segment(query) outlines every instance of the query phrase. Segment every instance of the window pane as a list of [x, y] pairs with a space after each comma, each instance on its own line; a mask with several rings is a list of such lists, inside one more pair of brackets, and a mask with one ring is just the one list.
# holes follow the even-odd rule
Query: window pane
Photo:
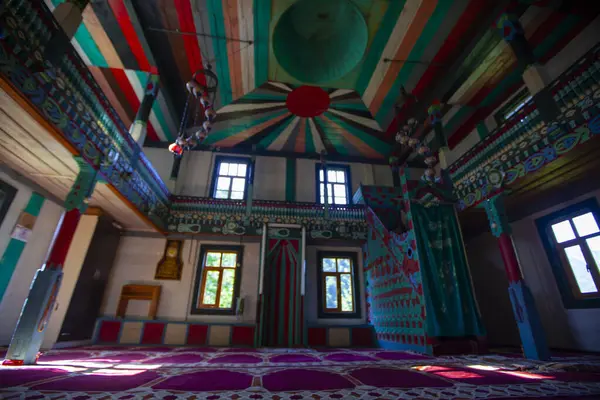
[[240, 200], [244, 198], [244, 192], [240, 192], [234, 191], [232, 192], [231, 193], [231, 199]]
[[327, 176], [328, 182], [333, 183], [337, 182], [337, 178], [336, 171], [334, 170], [328, 170], [327, 172]]
[[220, 271], [208, 271], [206, 275], [206, 280], [204, 293], [203, 300], [203, 305], [216, 305], [217, 288]]
[[337, 182], [341, 183], [345, 183], [346, 181], [345, 175], [345, 171], [337, 171]]
[[320, 169], [319, 172], [319, 181], [322, 182], [324, 181], [324, 178], [323, 169]]
[[573, 231], [569, 221], [567, 220], [552, 225], [552, 229], [558, 243], [561, 243], [575, 238], [575, 235]]
[[342, 302], [341, 307], [341, 311], [346, 312], [352, 312], [354, 308], [353, 305], [352, 280], [350, 274], [340, 274], [341, 294], [341, 300]]
[[322, 262], [322, 268], [324, 272], [336, 272], [336, 259], [334, 258], [324, 258]]
[[598, 226], [593, 214], [590, 212], [586, 213], [586, 214], [573, 218], [573, 222], [579, 235], [580, 236], [584, 236], [595, 233], [599, 232]]
[[350, 261], [350, 259], [345, 258], [341, 258], [339, 259], [338, 260], [338, 272], [351, 272]]
[[238, 168], [237, 175], [240, 176], [244, 177], [246, 176], [247, 168], [246, 164], [238, 164]]
[[243, 178], [234, 178], [233, 180], [232, 187], [232, 191], [239, 191], [243, 192], [244, 191], [245, 183], [245, 179]]
[[238, 165], [239, 164], [230, 164], [229, 169], [229, 175], [235, 176], [237, 175]]
[[333, 185], [334, 184], [328, 183], [327, 188], [327, 192], [328, 196], [333, 196]]
[[223, 269], [223, 275], [221, 285], [221, 289], [219, 303], [219, 308], [231, 308], [233, 305], [233, 297], [235, 277], [235, 270], [231, 269]]
[[229, 190], [230, 185], [231, 181], [231, 178], [225, 177], [219, 177], [217, 181], [217, 190]]
[[[586, 240], [595, 261], [597, 267], [600, 272], [600, 236], [597, 236]], [[592, 267], [591, 265], [590, 268]]]
[[326, 309], [335, 309], [338, 307], [337, 296], [337, 278], [334, 276], [326, 276], [325, 284], [326, 292]]
[[337, 184], [335, 185], [334, 186], [334, 196], [339, 197], [345, 197], [346, 195], [346, 189], [345, 185], [341, 184]]
[[333, 197], [330, 195], [328, 195], [328, 204], [333, 204]]
[[216, 193], [215, 197], [219, 199], [225, 199], [229, 198], [229, 192], [226, 190], [217, 190]]
[[587, 264], [581, 249], [579, 245], [575, 245], [564, 249], [579, 288], [580, 292], [584, 294], [598, 292], [592, 276], [587, 269]]
[[237, 254], [235, 253], [223, 253], [221, 266], [224, 267], [235, 267], [236, 265]]
[[320, 185], [320, 192], [321, 196], [324, 196], [324, 185], [322, 182]]
[[206, 261], [205, 265], [208, 266], [216, 266], [216, 267], [220, 266], [221, 258], [221, 253], [215, 252], [208, 252], [206, 256]]
[[335, 197], [335, 204], [347, 204], [347, 199], [344, 197]]
[[324, 204], [325, 201], [324, 196], [320, 196], [320, 203], [323, 204]]
[[219, 175], [227, 175], [229, 170], [229, 164], [224, 162], [220, 164]]

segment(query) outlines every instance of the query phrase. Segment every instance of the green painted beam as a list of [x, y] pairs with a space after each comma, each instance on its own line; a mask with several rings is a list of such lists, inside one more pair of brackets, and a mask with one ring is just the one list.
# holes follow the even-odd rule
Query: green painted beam
[[271, 1], [259, 0], [254, 0], [253, 10], [254, 12], [254, 49], [255, 71], [255, 86], [258, 87], [268, 81], [269, 40], [271, 13]]
[[291, 201], [291, 202], [295, 201], [296, 196], [295, 192], [296, 186], [296, 159], [292, 158], [286, 158], [286, 182], [285, 191], [286, 195], [285, 197], [286, 201]]
[[[11, 238], [0, 261], [0, 301], [1, 301], [15, 270], [21, 255], [25, 248], [26, 242], [13, 238]], [[37, 218], [45, 199], [44, 197], [34, 192], [31, 196], [23, 212], [30, 214]]]

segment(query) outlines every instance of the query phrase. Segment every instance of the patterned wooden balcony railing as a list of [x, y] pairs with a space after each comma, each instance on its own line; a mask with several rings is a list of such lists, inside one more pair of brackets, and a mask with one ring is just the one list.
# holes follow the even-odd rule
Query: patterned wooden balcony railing
[[219, 233], [229, 235], [261, 235], [263, 223], [278, 224], [299, 224], [306, 227], [308, 237], [313, 238], [365, 239], [367, 226], [365, 221], [364, 206], [360, 205], [334, 206], [329, 206], [327, 216], [324, 205], [313, 203], [254, 200], [248, 215], [246, 201], [220, 200], [209, 198], [177, 196], [173, 198], [168, 225], [168, 230], [184, 233]]
[[0, 73], [40, 111], [43, 116], [57, 127], [67, 141], [80, 152], [86, 161], [99, 169], [102, 179], [111, 184], [140, 211], [159, 227], [163, 229], [168, 213], [169, 192], [164, 183], [130, 136], [127, 128], [120, 119], [86, 66], [72, 46], [66, 46], [64, 55], [54, 58], [53, 64], [44, 57], [47, 46], [54, 46], [56, 38], [68, 39], [43, 1], [19, 0], [7, 0], [0, 7], [0, 23], [3, 28], [3, 36], [0, 40]]
[[465, 154], [449, 168], [459, 202], [459, 208], [464, 209], [475, 205], [497, 190], [500, 184], [509, 185], [528, 174], [536, 171], [596, 135], [599, 129], [600, 99], [600, 45], [597, 45], [554, 81], [549, 85], [560, 112], [553, 121], [542, 121], [533, 102], [529, 101], [524, 107], [490, 135]]

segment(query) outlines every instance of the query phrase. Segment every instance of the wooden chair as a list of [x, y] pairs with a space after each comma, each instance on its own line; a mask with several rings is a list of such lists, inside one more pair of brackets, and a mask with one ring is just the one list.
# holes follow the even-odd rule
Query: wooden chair
[[151, 302], [148, 316], [149, 319], [155, 319], [158, 307], [161, 291], [161, 285], [150, 285], [131, 284], [127, 285], [123, 285], [117, 310], [117, 317], [124, 318], [125, 316], [129, 300], [148, 300]]

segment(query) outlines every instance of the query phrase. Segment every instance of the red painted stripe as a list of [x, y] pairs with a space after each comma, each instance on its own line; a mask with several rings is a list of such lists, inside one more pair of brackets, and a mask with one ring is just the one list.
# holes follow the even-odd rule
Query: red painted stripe
[[[457, 21], [454, 27], [433, 59], [431, 63], [436, 63], [443, 64], [455, 53], [461, 42], [465, 40], [465, 36], [470, 32], [470, 28], [481, 13], [487, 6], [486, 2], [478, 0], [471, 0], [469, 4]], [[440, 68], [432, 64], [425, 72], [422, 76], [412, 92], [415, 96], [419, 96], [427, 89], [431, 82], [440, 72]], [[386, 136], [395, 135], [398, 129], [399, 120], [404, 120], [404, 115], [398, 115], [389, 126], [386, 132]]]
[[126, 40], [139, 65], [140, 70], [150, 72], [152, 68], [147, 58], [133, 26], [123, 0], [108, 0], [110, 6]]
[[[121, 90], [128, 102], [131, 106], [133, 110], [138, 110], [140, 106], [140, 102], [133, 88], [130, 83], [125, 71], [120, 69], [110, 68], [111, 72], [115, 78]], [[155, 141], [159, 141], [160, 139], [149, 120], [147, 123], [147, 136], [150, 140]]]
[[291, 344], [289, 341], [289, 325], [291, 316], [289, 310], [289, 306], [291, 299], [290, 295], [291, 281], [291, 275], [293, 268], [291, 261], [290, 252], [288, 248], [290, 245], [289, 241], [285, 241], [284, 249], [285, 263], [285, 269], [286, 273], [285, 278], [284, 318], [284, 330], [283, 335], [284, 339], [283, 344], [288, 348]]
[[[192, 74], [198, 70], [203, 68], [203, 62], [197, 38], [195, 36], [187, 35], [183, 35], [182, 37], [187, 55], [190, 68]], [[175, 4], [181, 31], [186, 32], [195, 32], [196, 28], [194, 23], [190, 0], [175, 0]], [[205, 75], [198, 76], [199, 83], [206, 84]]]

